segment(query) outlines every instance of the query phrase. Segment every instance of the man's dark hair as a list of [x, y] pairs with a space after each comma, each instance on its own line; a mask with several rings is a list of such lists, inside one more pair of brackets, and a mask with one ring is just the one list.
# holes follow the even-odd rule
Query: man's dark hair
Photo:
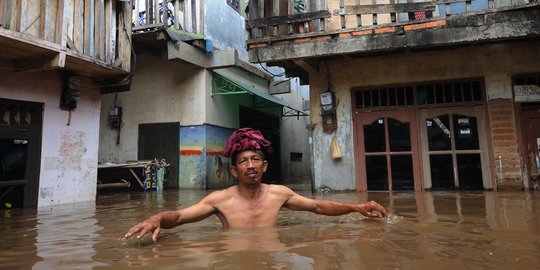
[[[232, 166], [236, 166], [237, 158], [239, 153], [244, 151], [236, 151], [235, 153], [234, 151], [231, 157], [231, 164]], [[261, 156], [262, 160], [265, 160], [265, 156], [263, 151], [259, 150], [251, 150], [256, 152]], [[243, 150], [246, 151], [250, 151], [248, 150]]]

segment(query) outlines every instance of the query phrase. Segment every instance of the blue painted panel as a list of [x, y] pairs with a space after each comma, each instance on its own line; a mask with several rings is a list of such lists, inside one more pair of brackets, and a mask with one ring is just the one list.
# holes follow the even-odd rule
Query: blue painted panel
[[461, 2], [457, 3], [451, 3], [451, 14], [456, 14], [465, 13], [466, 11], [466, 3], [464, 2]]
[[440, 16], [446, 16], [446, 8], [444, 4], [440, 4], [439, 6], [438, 4], [439, 12]]
[[473, 11], [479, 11], [488, 9], [489, 5], [488, 4], [488, 0], [472, 0], [471, 5]]

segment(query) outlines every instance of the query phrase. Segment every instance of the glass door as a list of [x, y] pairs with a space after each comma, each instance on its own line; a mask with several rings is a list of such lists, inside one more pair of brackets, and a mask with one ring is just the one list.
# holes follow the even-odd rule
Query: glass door
[[484, 120], [484, 109], [480, 106], [475, 107], [463, 108], [428, 109], [422, 111], [422, 128], [421, 132], [422, 156], [424, 171], [424, 188], [435, 190], [480, 190], [492, 188], [488, 163], [486, 128]]
[[422, 189], [421, 185], [420, 174], [418, 147], [416, 136], [416, 131], [415, 116], [414, 112], [405, 111], [393, 112], [376, 112], [357, 114], [356, 134], [357, 174], [360, 177], [357, 180], [357, 186], [361, 190], [409, 190]]

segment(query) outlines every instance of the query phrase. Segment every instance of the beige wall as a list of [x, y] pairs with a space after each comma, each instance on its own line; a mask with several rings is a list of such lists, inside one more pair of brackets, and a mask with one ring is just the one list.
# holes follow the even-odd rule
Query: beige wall
[[[354, 150], [352, 124], [351, 94], [350, 89], [355, 86], [369, 86], [463, 78], [478, 77], [484, 77], [488, 99], [512, 99], [511, 77], [516, 74], [540, 72], [540, 42], [536, 41], [529, 42], [516, 42], [507, 44], [477, 45], [454, 49], [436, 50], [424, 52], [408, 52], [383, 56], [377, 56], [322, 63], [320, 72], [316, 74], [310, 74], [311, 96], [311, 122], [315, 124], [314, 137], [314, 154], [315, 182], [317, 187], [326, 186], [338, 190], [355, 188], [354, 180], [356, 176], [354, 172]], [[329, 78], [330, 89], [335, 91], [339, 104], [337, 112], [338, 129], [336, 134], [345, 158], [340, 161], [333, 161], [330, 152], [330, 141], [334, 134], [326, 134], [322, 132], [319, 95], [329, 87], [325, 78]]]
[[41, 72], [12, 72], [0, 71], [0, 98], [44, 103], [40, 174], [39, 184], [38, 207], [85, 201], [94, 201], [96, 194], [97, 160], [97, 151], [99, 143], [99, 133], [100, 91], [92, 85], [90, 81], [81, 77], [81, 92], [77, 107], [71, 113], [71, 119], [68, 126], [69, 112], [59, 108], [60, 98], [63, 82], [60, 73], [55, 71]]
[[123, 108], [122, 128], [120, 134], [120, 143], [117, 144], [118, 131], [110, 127], [107, 119], [109, 111], [114, 103], [115, 94], [109, 94], [103, 95], [102, 107], [99, 158], [99, 162], [120, 162], [137, 159], [138, 124], [148, 123], [178, 122], [182, 125], [202, 125], [205, 121], [205, 91], [206, 83], [204, 70], [195, 67], [178, 61], [171, 61], [140, 53], [137, 57], [137, 64], [130, 91], [118, 93], [117, 104]]

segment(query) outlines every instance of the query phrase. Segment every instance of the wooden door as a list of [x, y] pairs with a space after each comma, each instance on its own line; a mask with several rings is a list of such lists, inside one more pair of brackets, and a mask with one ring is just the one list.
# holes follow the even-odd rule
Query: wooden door
[[420, 165], [415, 112], [411, 111], [388, 111], [380, 112], [357, 113], [355, 120], [355, 136], [357, 188], [362, 191], [371, 190], [422, 190], [421, 171]]
[[428, 109], [422, 110], [420, 120], [422, 157], [424, 170], [424, 185], [427, 189], [438, 190], [452, 190], [456, 189], [467, 190], [478, 190], [489, 189], [493, 186], [490, 175], [489, 160], [485, 119], [485, 111], [483, 105], [473, 107], [459, 107]]

